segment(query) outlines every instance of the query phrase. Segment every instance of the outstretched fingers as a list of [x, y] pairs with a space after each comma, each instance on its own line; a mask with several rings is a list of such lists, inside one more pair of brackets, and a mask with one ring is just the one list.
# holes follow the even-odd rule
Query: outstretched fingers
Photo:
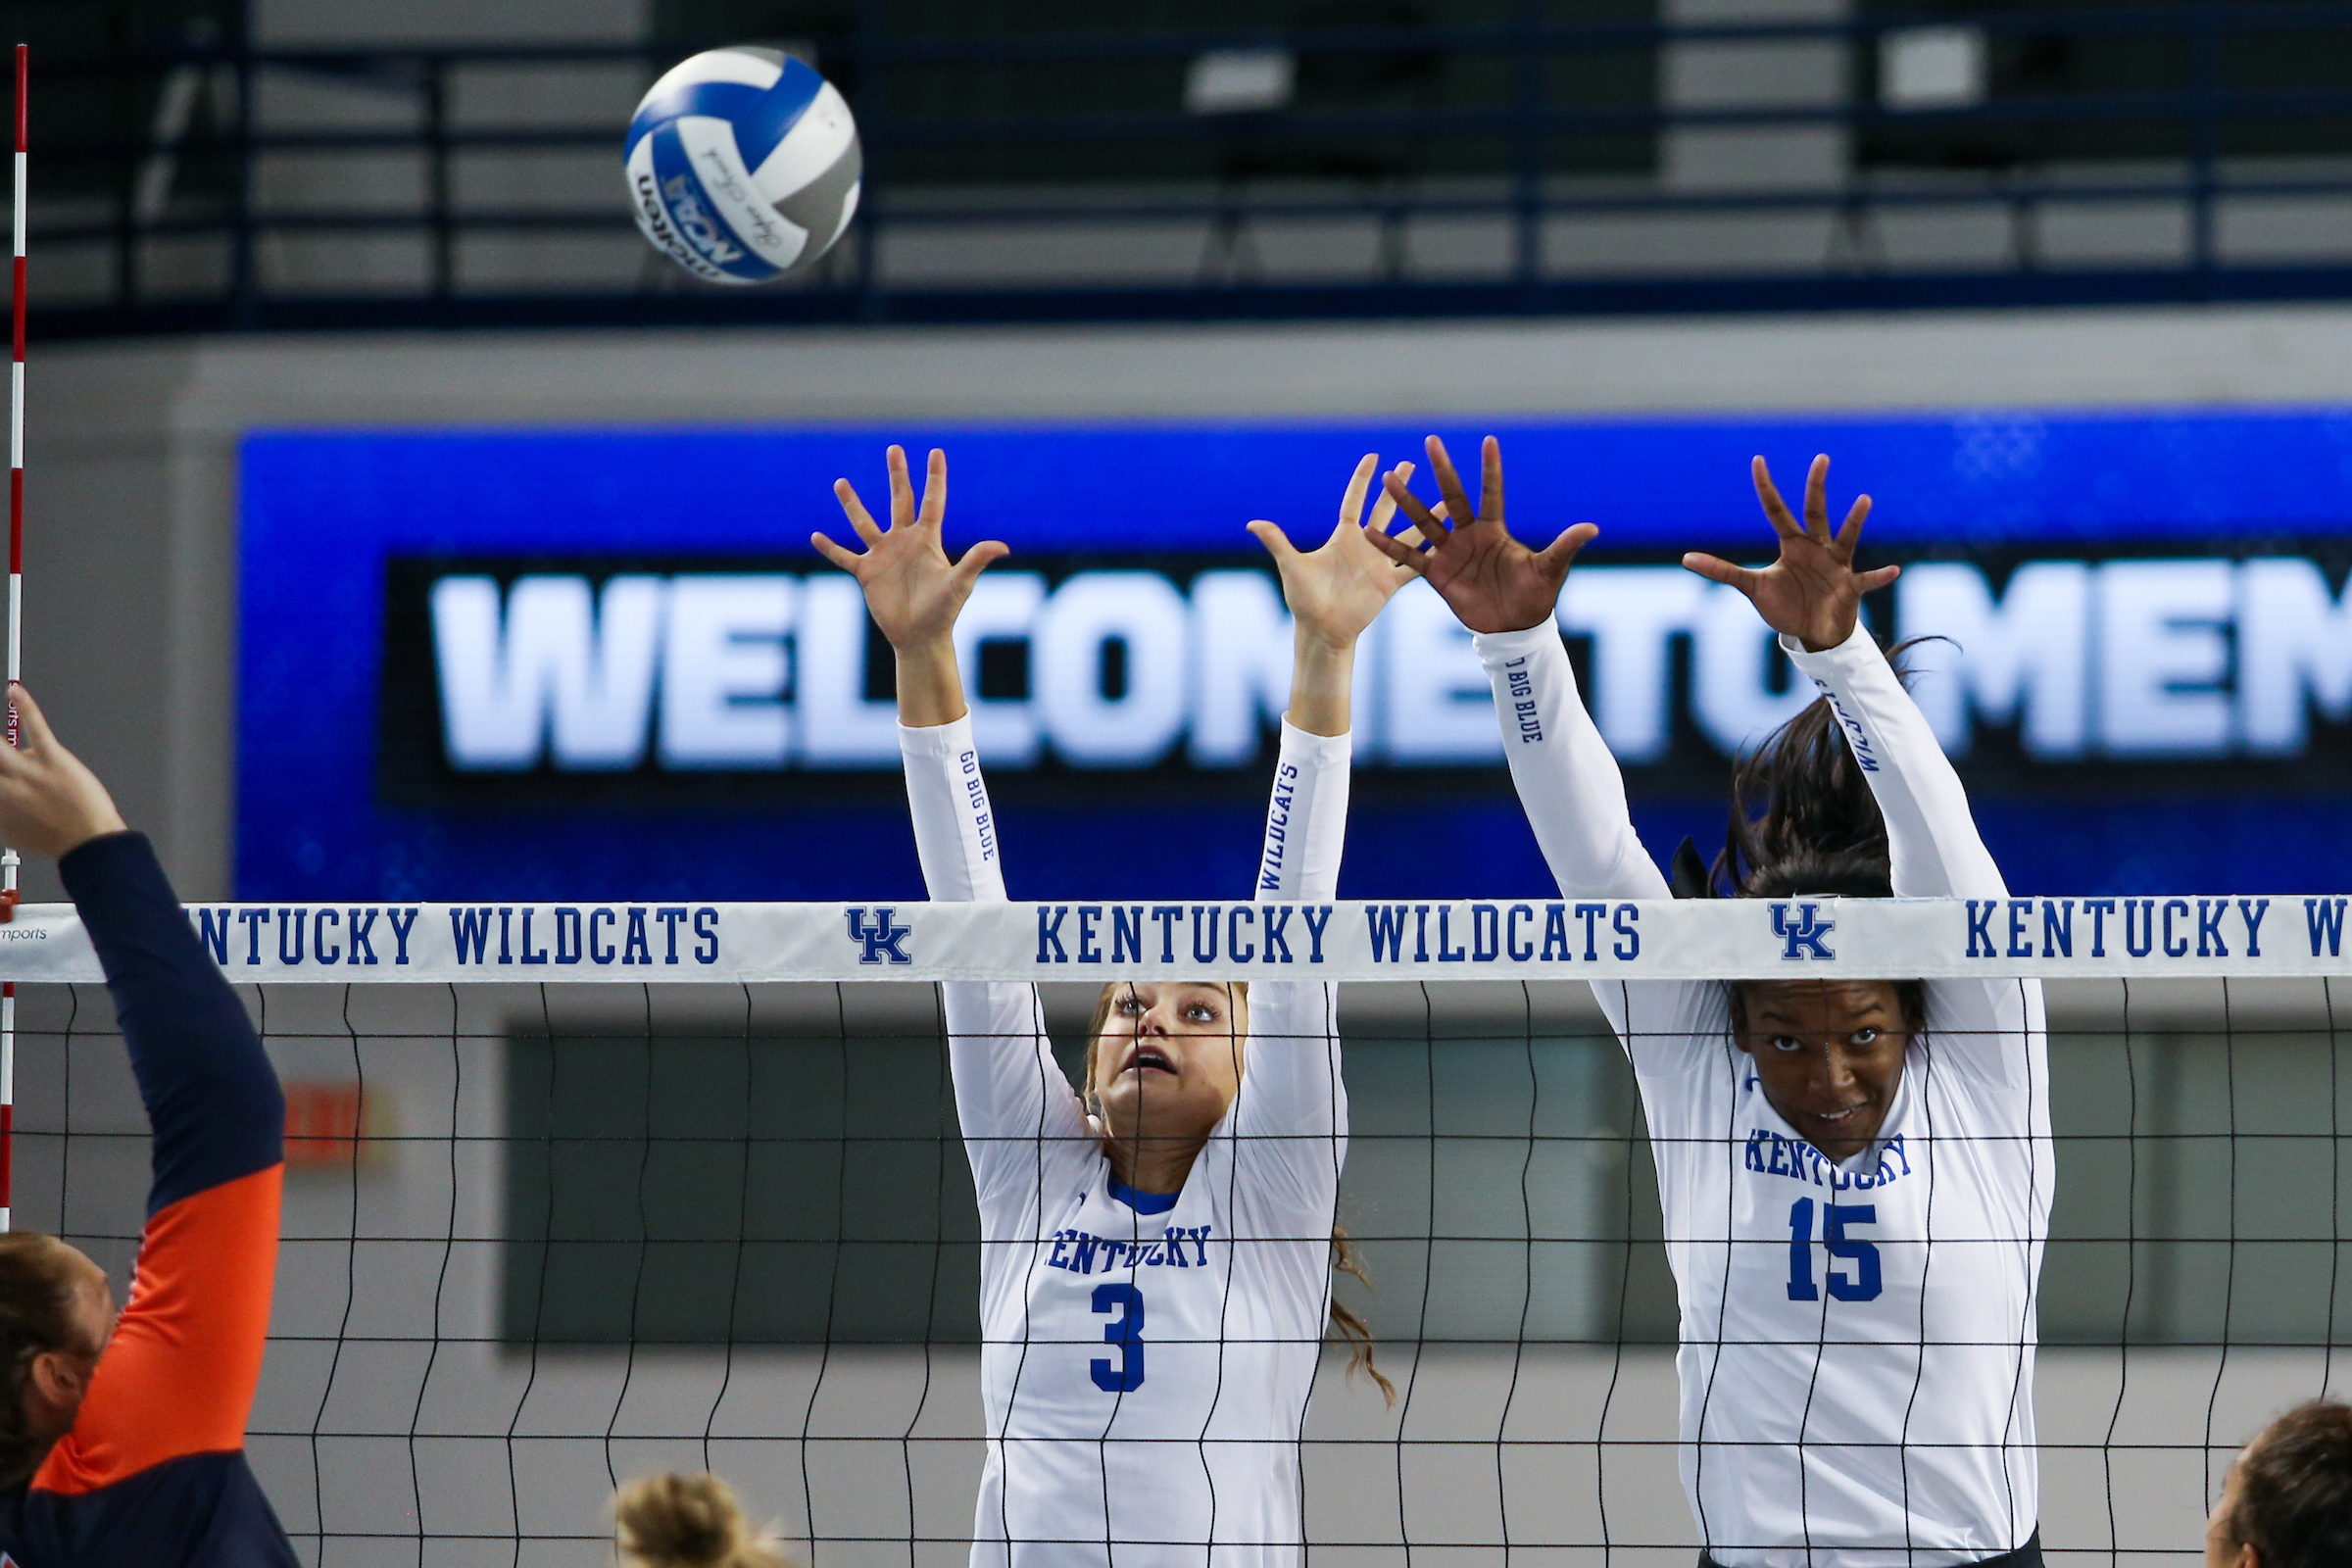
[[933, 448], [928, 455], [926, 477], [917, 521], [926, 527], [937, 528], [942, 524], [948, 495], [947, 463], [943, 449]]
[[1826, 453], [1816, 455], [1808, 470], [1804, 506], [1805, 533], [1812, 539], [1825, 545], [1830, 543], [1827, 501], [1827, 481], [1831, 460]]
[[[1390, 559], [1417, 575], [1426, 575], [1427, 551], [1448, 537], [1448, 508], [1443, 500], [1434, 508], [1422, 508], [1402, 483], [1412, 475], [1414, 465], [1404, 461], [1388, 477], [1390, 510], [1375, 514], [1380, 526], [1367, 526], [1366, 535]], [[1397, 511], [1415, 508], [1426, 521], [1413, 521], [1392, 535], [1387, 528]]]
[[1901, 567], [1895, 564], [1889, 564], [1858, 575], [1859, 591], [1865, 595], [1892, 583], [1900, 575]]
[[1547, 576], [1563, 576], [1577, 554], [1599, 533], [1596, 525], [1586, 522], [1571, 526], [1536, 557]]
[[1404, 538], [1367, 528], [1364, 535], [1379, 551], [1394, 563], [1417, 574], [1425, 572], [1423, 551], [1410, 541], [1418, 538], [1420, 531], [1417, 527], [1409, 530]]
[[832, 540], [823, 532], [817, 531], [810, 534], [810, 543], [826, 560], [836, 566], [855, 575], [860, 563], [866, 558], [858, 552], [850, 550]]
[[1369, 453], [1359, 461], [1344, 492], [1338, 521], [1339, 528], [1357, 525], [1363, 514], [1363, 508], [1378, 463], [1378, 453]]
[[[1396, 500], [1388, 491], [1384, 482], [1381, 492], [1374, 500], [1370, 516], [1364, 520], [1363, 527], [1376, 534], [1386, 535], [1398, 509]], [[1400, 461], [1391, 472], [1401, 481], [1408, 481], [1415, 469], [1415, 464]], [[1419, 536], [1418, 530], [1408, 530], [1416, 540]]]
[[1426, 438], [1425, 447], [1431, 461], [1433, 476], [1436, 480], [1449, 516], [1458, 519], [1476, 519], [1480, 514], [1472, 506], [1458, 474], [1441, 438], [1434, 433]]
[[1443, 538], [1447, 530], [1439, 519], [1440, 512], [1435, 512], [1412, 493], [1401, 476], [1404, 471], [1401, 466], [1384, 477], [1384, 492], [1394, 503], [1396, 512], [1402, 514], [1411, 524], [1419, 528], [1423, 537], [1434, 541]]
[[1872, 499], [1866, 494], [1857, 497], [1836, 536], [1836, 546], [1843, 560], [1850, 561], [1858, 545], [1859, 536], [1872, 506]]
[[954, 566], [953, 577], [965, 592], [986, 567], [1010, 553], [1009, 547], [1002, 541], [988, 540], [975, 543], [967, 549]]
[[13, 748], [0, 739], [0, 780], [15, 777], [30, 764], [30, 760], [47, 749], [51, 738], [38, 709], [22, 685], [12, 682], [8, 685], [8, 700], [19, 715], [19, 745]]
[[[46, 751], [55, 745], [55, 739], [38, 705], [21, 682], [8, 682], [7, 695], [8, 702], [18, 712], [20, 728], [20, 744], [16, 751], [35, 753]], [[5, 745], [0, 745], [0, 754], [10, 751]]]
[[1482, 492], [1477, 520], [1499, 523], [1503, 522], [1503, 473], [1498, 439], [1489, 434], [1482, 441]]
[[904, 447], [892, 443], [886, 450], [886, 463], [891, 494], [891, 525], [894, 529], [906, 526], [914, 520], [915, 503]]
[[1691, 552], [1684, 554], [1681, 564], [1687, 568], [1702, 576], [1731, 586], [1751, 597], [1763, 574], [1704, 553]]
[[870, 548], [879, 542], [884, 534], [851, 482], [846, 477], [835, 480], [834, 493], [847, 518], [859, 539]]
[[1802, 531], [1772, 479], [1766, 460], [1760, 454], [1751, 459], [1751, 476], [1758, 499], [1767, 517], [1777, 534], [1784, 538], [1796, 537]]
[[1247, 524], [1246, 528], [1254, 536], [1279, 564], [1300, 554], [1279, 525], [1267, 519], [1256, 519]]

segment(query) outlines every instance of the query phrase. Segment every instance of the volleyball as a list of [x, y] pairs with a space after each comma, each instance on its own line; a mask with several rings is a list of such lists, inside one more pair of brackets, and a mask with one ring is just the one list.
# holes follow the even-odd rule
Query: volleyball
[[720, 284], [760, 284], [817, 259], [841, 236], [856, 211], [861, 182], [861, 152], [852, 112], [840, 92], [808, 64], [768, 47], [732, 46], [695, 55], [666, 72], [644, 96], [628, 127], [624, 161], [636, 221], [652, 245], [697, 276]]

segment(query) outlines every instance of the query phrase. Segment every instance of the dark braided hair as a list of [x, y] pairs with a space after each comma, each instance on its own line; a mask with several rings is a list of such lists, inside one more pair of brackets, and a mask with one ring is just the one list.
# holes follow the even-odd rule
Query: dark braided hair
[[74, 1320], [73, 1276], [67, 1266], [68, 1252], [54, 1238], [33, 1232], [0, 1234], [0, 1373], [6, 1380], [0, 1384], [0, 1490], [13, 1490], [27, 1484], [54, 1444], [54, 1438], [32, 1431], [26, 1404], [33, 1363], [42, 1353], [78, 1348], [81, 1338]]
[[[1725, 846], [1708, 865], [1688, 839], [1676, 854], [1670, 879], [1677, 897], [1788, 898], [1802, 896], [1892, 898], [1890, 851], [1885, 819], [1848, 745], [1835, 710], [1827, 696], [1818, 698], [1735, 763]], [[1921, 981], [1896, 984], [1905, 1018], [1916, 1029], [1925, 1019], [1925, 992]], [[1908, 641], [1887, 654], [1899, 677]], [[1741, 1008], [1737, 987], [1733, 988], [1735, 1014]]]

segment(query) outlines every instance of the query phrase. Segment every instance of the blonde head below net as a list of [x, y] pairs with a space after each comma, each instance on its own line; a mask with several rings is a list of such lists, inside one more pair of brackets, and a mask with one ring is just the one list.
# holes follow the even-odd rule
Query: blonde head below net
[[788, 1560], [772, 1542], [752, 1532], [727, 1483], [713, 1476], [667, 1474], [637, 1479], [623, 1486], [615, 1499], [615, 1541], [623, 1563], [632, 1568], [789, 1568]]

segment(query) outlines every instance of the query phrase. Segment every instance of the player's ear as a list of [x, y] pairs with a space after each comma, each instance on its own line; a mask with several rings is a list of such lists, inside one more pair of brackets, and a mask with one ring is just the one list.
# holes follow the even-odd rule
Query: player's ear
[[87, 1358], [69, 1350], [57, 1349], [38, 1353], [31, 1362], [29, 1382], [34, 1395], [53, 1409], [64, 1413], [77, 1408], [85, 1391], [90, 1367]]

